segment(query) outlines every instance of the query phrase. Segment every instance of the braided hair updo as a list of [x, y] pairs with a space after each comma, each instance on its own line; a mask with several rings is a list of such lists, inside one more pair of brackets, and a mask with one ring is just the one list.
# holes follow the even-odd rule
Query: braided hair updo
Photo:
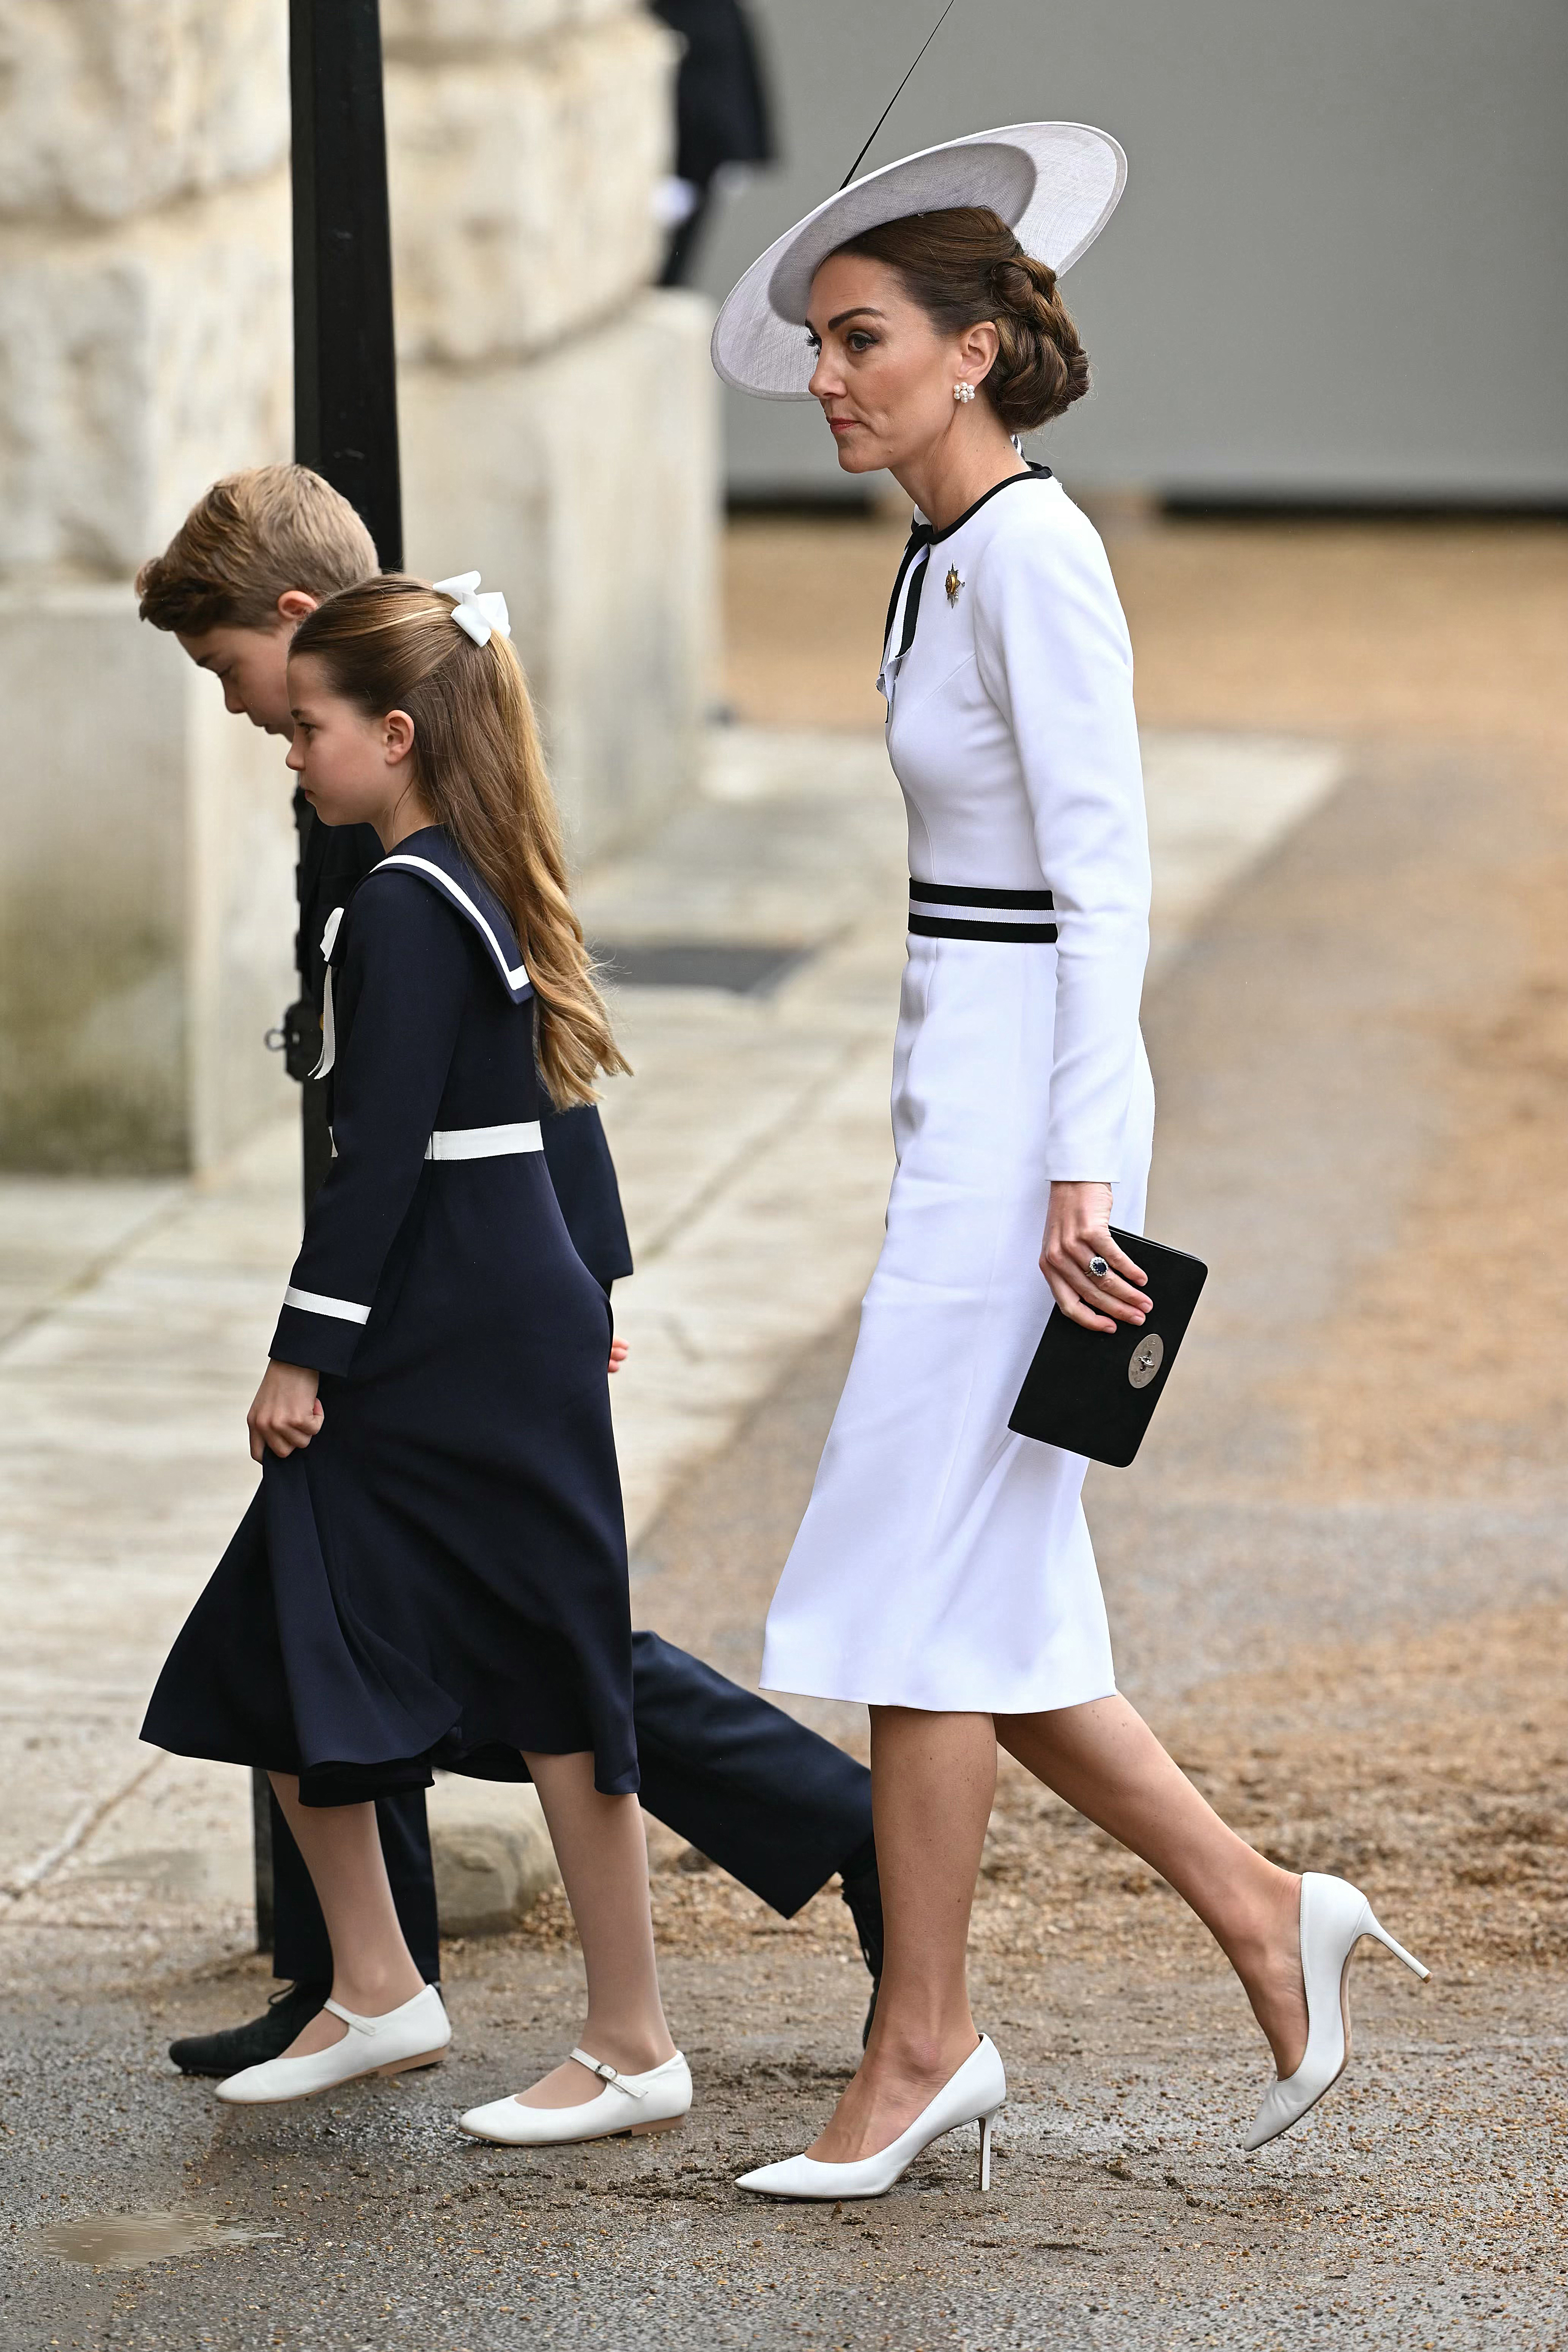
[[1029, 433], [1059, 415], [1089, 389], [1089, 363], [1050, 267], [1026, 254], [1007, 225], [989, 207], [960, 207], [904, 217], [864, 232], [837, 250], [879, 261], [895, 270], [909, 294], [942, 333], [957, 334], [984, 320], [994, 321], [1001, 348], [980, 388], [1009, 433]]

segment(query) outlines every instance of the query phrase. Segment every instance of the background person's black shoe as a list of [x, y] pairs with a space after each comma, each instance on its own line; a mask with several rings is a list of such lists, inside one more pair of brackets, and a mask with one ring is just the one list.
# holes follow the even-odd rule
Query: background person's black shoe
[[222, 2079], [281, 2054], [322, 2007], [331, 1990], [330, 1983], [311, 1981], [286, 1986], [271, 1996], [265, 2014], [234, 2029], [177, 2040], [169, 2046], [170, 2059], [184, 2074]]
[[867, 2042], [875, 2014], [883, 1965], [883, 1921], [881, 1895], [874, 1849], [864, 1849], [841, 1874], [841, 1895], [850, 1911], [864, 1961], [872, 1978], [871, 1996], [862, 2031], [862, 2045]]

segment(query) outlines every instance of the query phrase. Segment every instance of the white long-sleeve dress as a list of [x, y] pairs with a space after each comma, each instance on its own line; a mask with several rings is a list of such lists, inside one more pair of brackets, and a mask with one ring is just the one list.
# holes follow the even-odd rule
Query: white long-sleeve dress
[[910, 932], [894, 1057], [892, 1110], [897, 1158], [884, 1245], [863, 1306], [857, 1348], [808, 1507], [769, 1611], [763, 1686], [872, 1704], [1010, 1713], [1068, 1706], [1114, 1690], [1109, 1630], [1080, 1496], [1085, 1460], [1009, 1433], [1008, 1416], [1053, 1302], [1037, 1262], [1052, 1180], [1109, 1180], [1117, 1224], [1142, 1231], [1154, 1104], [1138, 1015], [1148, 938], [1148, 854], [1128, 635], [1104, 551], [1092, 526], [1044, 468], [1008, 479], [943, 531], [918, 523], [894, 595], [883, 667], [889, 754], [907, 803], [911, 880]]

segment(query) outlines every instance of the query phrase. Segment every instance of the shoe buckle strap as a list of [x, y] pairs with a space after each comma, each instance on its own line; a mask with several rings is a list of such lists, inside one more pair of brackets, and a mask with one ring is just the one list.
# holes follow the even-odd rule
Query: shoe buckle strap
[[374, 2038], [377, 2031], [377, 2021], [368, 2020], [350, 2011], [331, 1998], [328, 1998], [321, 2006], [341, 2020], [352, 2030]]
[[640, 2099], [647, 2095], [646, 2090], [631, 2083], [614, 2067], [595, 2058], [580, 2047], [574, 2047], [569, 2054], [573, 2060], [608, 2084], [612, 2084], [634, 2099]]

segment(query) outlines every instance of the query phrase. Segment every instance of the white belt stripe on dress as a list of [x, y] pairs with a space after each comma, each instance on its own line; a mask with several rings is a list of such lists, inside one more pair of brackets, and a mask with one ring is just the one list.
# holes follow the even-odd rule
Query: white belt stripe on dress
[[533, 1121], [433, 1132], [424, 1155], [427, 1160], [443, 1161], [473, 1160], [536, 1152], [543, 1150], [540, 1121]]
[[[433, 1132], [423, 1154], [426, 1160], [461, 1160], [531, 1153], [543, 1150], [540, 1121], [533, 1121]], [[331, 1147], [332, 1159], [338, 1156], [334, 1136]]]
[[[535, 1121], [432, 1132], [424, 1155], [426, 1161], [447, 1161], [491, 1158], [542, 1151], [541, 1122]], [[305, 1311], [363, 1325], [369, 1321], [370, 1306], [289, 1286], [285, 1293], [285, 1305]], [[338, 1156], [334, 1139], [331, 1156]]]
[[1056, 943], [1058, 934], [1056, 921], [1047, 919], [1055, 909], [1050, 889], [1005, 889], [972, 886], [946, 886], [910, 879], [909, 931], [916, 937], [1025, 943]]

